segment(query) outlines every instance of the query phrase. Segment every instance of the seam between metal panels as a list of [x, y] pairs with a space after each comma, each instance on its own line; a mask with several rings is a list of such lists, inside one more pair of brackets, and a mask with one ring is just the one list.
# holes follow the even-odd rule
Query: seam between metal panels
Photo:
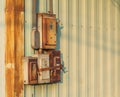
[[[95, 41], [97, 38], [97, 33], [98, 33], [97, 30], [96, 31], [95, 29], [97, 29], [98, 26], [97, 23], [97, 18], [98, 20], [97, 16], [98, 18], [98, 14], [97, 10], [99, 9], [97, 9], [99, 5], [98, 4], [97, 2], [99, 1], [97, 0], [95, 5], [97, 5], [95, 7], [96, 9], [95, 13], [97, 13], [93, 15], [96, 15], [95, 22], [94, 23], [94, 32], [95, 30], [96, 32], [93, 33], [96, 33], [94, 37], [95, 40], [94, 41], [95, 47], [94, 45], [95, 51], [95, 56], [99, 55], [97, 53], [97, 49], [96, 51], [97, 47], [97, 42]], [[95, 81], [94, 82], [94, 87], [95, 91], [94, 89], [95, 93], [94, 91], [94, 96], [99, 97], [97, 94], [98, 93], [97, 90], [98, 92], [97, 84], [98, 80], [97, 79], [97, 73], [98, 75], [96, 68], [98, 66], [94, 66], [95, 69], [94, 70]], [[95, 60], [98, 58], [95, 57], [94, 61], [95, 62], [93, 63], [99, 65], [96, 63], [99, 63]]]
[[77, 80], [78, 85], [77, 88], [77, 97], [80, 97], [80, 91], [79, 93], [80, 87], [80, 72], [79, 67], [80, 69], [80, 63], [79, 65], [80, 61], [79, 63], [80, 59], [79, 61], [80, 57], [80, 54], [79, 56], [80, 52], [80, 47], [79, 49], [80, 46], [78, 45], [82, 45], [80, 43], [80, 38], [79, 40], [80, 35], [81, 31], [80, 33], [80, 27], [79, 29], [80, 25], [80, 22], [79, 24], [80, 20], [80, 14], [79, 16], [80, 9], [80, 5], [79, 7], [80, 2], [81, 1], [77, 0], [77, 9], [78, 7], [77, 12], [79, 14], [75, 15], [78, 16], [78, 21], [77, 26], [78, 24], [77, 29], [77, 44], [78, 42], [77, 48], [78, 54], [77, 63], [78, 67], [77, 72], [78, 75]]
[[[70, 73], [69, 75], [70, 71], [69, 73], [70, 69], [70, 63], [69, 58], [70, 60], [70, 53], [69, 55], [70, 50], [68, 49], [68, 97], [70, 97], [70, 93], [69, 95], [70, 89]], [[69, 25], [70, 25], [70, 20], [69, 22], [70, 18], [69, 20], [70, 13], [70, 9], [69, 9], [71, 6], [70, 5], [70, 1], [68, 1], [68, 33], [69, 32], [70, 32]], [[70, 36], [69, 37], [70, 33], [69, 34], [68, 35], [68, 48], [71, 48], [70, 47], [70, 42], [69, 44]]]
[[60, 1], [58, 0], [58, 20], [60, 16], [59, 17], [60, 10], [59, 12], [60, 9], [60, 5], [59, 7]]
[[86, 60], [85, 65], [85, 97], [89, 97], [88, 90], [88, 74], [87, 76], [88, 72], [88, 64], [87, 66], [88, 62], [88, 53], [87, 44], [87, 40], [86, 39], [88, 39], [87, 35], [88, 31], [87, 27], [88, 29], [88, 21], [87, 23], [88, 19], [88, 12], [87, 14], [88, 8], [88, 0], [85, 0], [85, 52], [86, 52], [85, 55], [85, 62]]
[[46, 0], [46, 12], [48, 12], [48, 0]]

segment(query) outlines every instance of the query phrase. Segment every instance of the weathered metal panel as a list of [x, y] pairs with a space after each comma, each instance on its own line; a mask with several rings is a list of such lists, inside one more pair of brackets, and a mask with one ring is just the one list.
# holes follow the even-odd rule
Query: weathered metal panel
[[24, 91], [23, 68], [22, 63], [22, 59], [24, 56], [24, 7], [24, 2], [22, 0], [18, 2], [16, 2], [12, 0], [6, 0], [5, 9], [4, 14], [5, 12], [5, 19], [6, 31], [5, 35], [6, 35], [5, 54], [5, 86], [5, 93], [6, 97], [23, 97]]
[[24, 13], [23, 11], [19, 11], [15, 13], [15, 37], [16, 37], [14, 41], [15, 41], [15, 75], [14, 79], [15, 83], [14, 85], [15, 89], [14, 91], [15, 93], [14, 97], [23, 97], [24, 95], [23, 96], [24, 92], [23, 93], [24, 89], [24, 84], [23, 69], [22, 60], [24, 56]]
[[[47, 85], [29, 86], [26, 90], [26, 96], [24, 97], [33, 97], [46, 97], [119, 97], [120, 95], [120, 83], [119, 85], [120, 78], [120, 74], [119, 70], [120, 66], [120, 62], [119, 57], [120, 59], [120, 54], [119, 52], [120, 48], [119, 44], [120, 40], [119, 36], [120, 34], [120, 1], [118, 0], [63, 0], [53, 0], [54, 9], [53, 11], [60, 20], [60, 22], [58, 32], [58, 39], [60, 39], [60, 41], [58, 41], [57, 48], [61, 50], [62, 54], [63, 61], [67, 71], [63, 76], [63, 82], [56, 84]], [[37, 9], [40, 12], [47, 12], [49, 7], [45, 6], [48, 5], [48, 0], [38, 0]], [[26, 10], [25, 16], [27, 23], [32, 23], [30, 19], [31, 15], [30, 11], [31, 5], [31, 3], [28, 3], [28, 0], [25, 0]], [[30, 42], [27, 42], [30, 40], [30, 36], [31, 26], [29, 26], [30, 31], [28, 32], [30, 33], [25, 37], [27, 41], [26, 44], [27, 47], [26, 52], [30, 54], [27, 55], [32, 55], [32, 51], [30, 46]], [[26, 26], [25, 29], [29, 29]], [[31, 25], [33, 24], [28, 24]]]
[[[6, 27], [6, 40], [5, 55], [5, 78], [6, 82], [5, 80], [6, 88], [6, 97], [14, 97], [14, 90], [13, 92], [14, 88], [14, 68], [15, 62], [14, 57], [15, 59], [14, 51], [14, 47], [15, 49], [14, 44], [14, 19], [10, 19], [13, 18], [14, 18], [14, 11], [10, 11], [10, 12], [5, 13]], [[11, 33], [11, 34], [8, 33], [12, 32]], [[11, 5], [13, 6], [12, 3]]]

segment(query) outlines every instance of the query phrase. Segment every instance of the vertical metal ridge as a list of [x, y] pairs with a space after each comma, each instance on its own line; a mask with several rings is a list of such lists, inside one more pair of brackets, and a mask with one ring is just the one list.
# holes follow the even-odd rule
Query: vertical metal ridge
[[87, 12], [86, 17], [87, 15], [86, 20], [87, 20], [86, 25], [86, 43], [87, 53], [86, 57], [87, 55], [87, 61], [86, 63], [87, 67], [86, 65], [87, 70], [86, 68], [87, 76], [87, 97], [91, 97], [91, 83], [90, 85], [91, 81], [91, 30], [90, 32], [91, 20], [90, 22], [91, 18], [91, 4], [92, 0], [91, 2], [88, 0], [87, 0], [87, 3], [86, 8], [87, 6], [86, 10], [87, 8], [86, 14]]
[[66, 22], [67, 30], [66, 28], [67, 34], [67, 40], [66, 44], [67, 42], [66, 55], [67, 53], [66, 58], [67, 56], [66, 61], [66, 65], [68, 72], [68, 74], [66, 76], [66, 80], [67, 86], [66, 84], [67, 88], [66, 87], [67, 91], [66, 89], [67, 94], [66, 92], [66, 97], [69, 97], [69, 63], [70, 65], [69, 58], [69, 31], [70, 31], [68, 26], [69, 24], [69, 0], [67, 0], [66, 3], [66, 9], [67, 13], [66, 18]]
[[59, 19], [59, 15], [60, 11], [59, 13], [60, 8], [59, 10], [60, 5], [59, 7], [60, 3], [60, 1], [58, 0], [53, 0], [53, 13], [56, 14], [56, 18]]
[[119, 54], [120, 47], [119, 42], [120, 44], [120, 37], [119, 39], [120, 31], [120, 7], [116, 7], [115, 5], [117, 11], [116, 14], [117, 14], [116, 17], [116, 28], [117, 32], [116, 30], [117, 34], [117, 41], [116, 39], [117, 43], [117, 47], [116, 45], [117, 49], [117, 63], [118, 63], [116, 67], [117, 67], [117, 76], [116, 81], [117, 79], [116, 83], [117, 81], [116, 87], [117, 85], [116, 89], [117, 87], [117, 96], [119, 96], [120, 94], [119, 89], [120, 91], [120, 82], [119, 84], [120, 80], [120, 75], [119, 71], [120, 65], [120, 52]]
[[118, 87], [118, 83], [119, 85], [118, 80], [118, 64], [119, 66], [118, 62], [119, 58], [117, 55], [120, 53], [118, 53], [119, 47], [118, 43], [120, 42], [118, 41], [119, 39], [118, 31], [119, 33], [118, 29], [117, 25], [118, 27], [117, 23], [118, 25], [118, 12], [116, 7], [112, 4], [114, 6], [115, 10], [115, 30], [114, 28], [115, 34], [115, 65], [116, 63], [115, 68], [115, 83], [114, 81], [115, 85], [115, 94], [113, 94], [117, 97], [118, 97], [118, 91], [119, 93], [118, 89], [119, 91]]
[[88, 38], [89, 40], [88, 36], [89, 32], [88, 33], [88, 28], [89, 24], [88, 26], [89, 22], [89, 5], [88, 1], [90, 0], [85, 0], [85, 53], [86, 51], [85, 56], [85, 97], [90, 97], [89, 94], [90, 93], [89, 90], [90, 90], [89, 87], [89, 66], [88, 68], [89, 64], [89, 60], [88, 59], [90, 58], [88, 52]]
[[57, 96], [58, 84], [56, 84], [58, 83], [54, 84], [53, 95], [52, 97], [57, 97]]
[[[109, 26], [110, 32], [110, 42], [111, 46], [110, 44], [111, 59], [110, 58], [111, 62], [111, 70], [110, 75], [111, 75], [110, 80], [111, 82], [110, 81], [111, 85], [111, 88], [110, 93], [111, 97], [114, 97], [115, 95], [115, 70], [116, 66], [115, 59], [116, 58], [115, 55], [115, 44], [116, 46], [115, 39], [115, 35], [116, 33], [114, 29], [115, 29], [115, 8], [116, 7], [112, 6], [112, 2], [110, 0], [110, 11], [109, 12], [110, 16], [109, 14], [110, 18], [110, 26], [109, 24], [110, 28]], [[112, 12], [113, 15], [111, 15]]]
[[82, 63], [81, 61], [82, 65], [81, 64], [82, 69], [81, 67], [82, 74], [81, 72], [82, 79], [81, 77], [82, 83], [81, 85], [83, 86], [81, 87], [82, 89], [81, 95], [82, 94], [81, 96], [85, 97], [86, 95], [86, 39], [85, 41], [86, 37], [85, 39], [86, 35], [85, 37], [86, 29], [85, 31], [86, 19], [85, 21], [86, 17], [86, 9], [85, 11], [86, 8], [85, 3], [86, 5], [86, 1], [84, 0], [82, 0], [81, 7], [82, 5], [81, 12], [81, 31], [82, 35], [81, 33], [82, 37], [80, 38], [82, 38], [81, 42], [82, 40], [82, 44], [81, 48], [82, 50], [81, 51], [81, 55], [82, 61], [81, 59]]
[[99, 90], [100, 88], [99, 93], [99, 97], [103, 97], [103, 65], [104, 67], [103, 62], [103, 31], [102, 26], [103, 20], [102, 22], [103, 19], [102, 14], [103, 16], [102, 11], [103, 3], [102, 2], [104, 1], [100, 0], [102, 1], [98, 1], [100, 2], [99, 7], [99, 26], [100, 40], [100, 65], [99, 63], [100, 67], [100, 79], [99, 77], [100, 83], [99, 83], [100, 85]]
[[98, 0], [95, 1], [95, 0], [94, 1], [95, 5], [94, 6], [95, 15], [94, 13], [94, 65], [95, 63], [94, 68], [94, 78], [95, 76], [94, 81], [94, 97], [99, 97], [99, 87], [98, 89], [99, 85], [98, 82], [99, 84], [99, 76], [98, 78], [99, 72], [99, 31], [97, 30], [99, 25], [99, 20], [98, 22], [99, 14], [98, 16], [99, 12], [98, 8], [100, 4], [100, 2], [98, 5]]
[[78, 83], [80, 83], [79, 87], [80, 91], [79, 89], [79, 94], [80, 96], [78, 97], [85, 97], [85, 1], [81, 0], [79, 2], [79, 8], [80, 6], [79, 10], [80, 8], [79, 13], [79, 38], [81, 45], [79, 45], [79, 49], [80, 47], [79, 51], [79, 55], [80, 57], [79, 62], [79, 66], [80, 72], [79, 70], [80, 78], [80, 82]]
[[[59, 13], [60, 8], [59, 3], [60, 5], [60, 0], [58, 0], [58, 14], [57, 12], [58, 16], [59, 19], [59, 15], [60, 11]], [[66, 7], [66, 9], [67, 9], [67, 8]]]
[[80, 18], [78, 17], [80, 17], [79, 13], [80, 9], [80, 4], [79, 6], [80, 2], [81, 1], [77, 0], [76, 8], [77, 10], [76, 9], [77, 15], [76, 13], [77, 18], [76, 16], [77, 20], [75, 21], [77, 21], [76, 26], [77, 24], [77, 31], [76, 29], [77, 33], [76, 31], [77, 35], [76, 39], [77, 37], [76, 43], [77, 41], [77, 47], [76, 51], [79, 53], [76, 54], [77, 56], [76, 55], [77, 59], [77, 70], [76, 71], [77, 77], [76, 81], [77, 85], [76, 93], [77, 92], [76, 96], [79, 97], [80, 97], [80, 64], [79, 60], [80, 62], [79, 58], [80, 60], [80, 55], [79, 55], [81, 50], [79, 46], [80, 44], [81, 46], [80, 39], [79, 40], [80, 36], [79, 38], [81, 32], [80, 31], [80, 27], [79, 29], [80, 25], [80, 22], [79, 24]]
[[[76, 35], [77, 37], [76, 32], [76, 27], [77, 29], [76, 25], [77, 27], [76, 22], [76, 0], [75, 1], [71, 1], [70, 4], [70, 9], [69, 7], [70, 13], [69, 17], [70, 21], [69, 25], [70, 33], [69, 31], [70, 36], [69, 40], [70, 44], [70, 49], [69, 47], [70, 51], [69, 54], [70, 52], [70, 72], [69, 70], [70, 76], [70, 86], [71, 84], [70, 88], [70, 92], [69, 90], [70, 94], [70, 97], [76, 96], [76, 77], [77, 79], [76, 72], [76, 65], [77, 67], [76, 60], [76, 53], [77, 55], [76, 48], [77, 45], [76, 40]], [[73, 78], [74, 76], [74, 80]]]
[[[49, 0], [48, 2], [45, 0], [40, 0], [40, 6], [39, 4], [40, 8], [40, 12], [42, 13], [46, 13], [44, 12], [48, 11], [49, 5], [48, 7], [49, 3]], [[32, 1], [31, 0], [31, 2], [32, 2]], [[47, 9], [46, 10], [46, 8], [47, 8]]]
[[[67, 46], [66, 51], [67, 56], [66, 54], [67, 59], [66, 62], [66, 67], [68, 71], [68, 73], [66, 76], [66, 84], [68, 82], [69, 78], [68, 74], [69, 75], [69, 63], [70, 65], [69, 60], [69, 50], [68, 52], [69, 46], [69, 26], [68, 28], [69, 22], [69, 17], [68, 19], [69, 15], [69, 0], [67, 0], [66, 3], [66, 9], [67, 13], [66, 18], [66, 22], [67, 30], [66, 28], [67, 33], [66, 31], [67, 35], [67, 38], [66, 36], [67, 40], [66, 42]], [[67, 84], [67, 89], [66, 87], [67, 91], [66, 89], [67, 93], [66, 96], [69, 97], [69, 89], [68, 91], [69, 86], [68, 85], [70, 84]]]
[[111, 97], [111, 71], [113, 73], [111, 68], [111, 64], [113, 59], [110, 58], [112, 58], [111, 55], [111, 49], [110, 51], [111, 47], [111, 35], [110, 30], [111, 32], [110, 19], [111, 12], [110, 14], [111, 11], [110, 10], [111, 5], [110, 7], [110, 1], [106, 2], [107, 7], [106, 5], [107, 9], [107, 15], [108, 13], [107, 22], [107, 32], [106, 30], [107, 36], [107, 49], [108, 47], [107, 56], [107, 76], [108, 74], [107, 83], [107, 87], [108, 91], [107, 96], [110, 97]]
[[68, 56], [69, 64], [68, 62], [69, 67], [68, 68], [69, 72], [68, 77], [68, 93], [69, 91], [68, 97], [71, 97], [71, 89], [70, 91], [71, 85], [71, 78], [70, 80], [71, 76], [70, 77], [71, 69], [71, 52], [70, 54], [71, 50], [71, 45], [69, 41], [71, 40], [71, 33], [70, 24], [71, 23], [70, 20], [71, 13], [70, 15], [71, 11], [71, 8], [70, 10], [71, 6], [71, 0], [69, 0], [68, 3], [68, 33], [69, 31], [68, 38], [68, 49], [69, 47], [68, 52]]
[[50, 85], [50, 90], [49, 95], [51, 95], [51, 97], [55, 97], [55, 92], [54, 91], [55, 89], [55, 85], [57, 84], [52, 84], [54, 85]]
[[48, 91], [46, 92], [45, 93], [46, 89], [45, 90], [46, 86], [47, 85], [43, 86], [45, 85], [40, 85], [39, 87], [38, 85], [38, 90], [36, 90], [36, 93], [39, 92], [39, 94], [35, 96], [38, 97], [36, 96], [41, 97], [42, 97], [46, 95], [47, 92], [48, 94]]
[[35, 91], [34, 93], [35, 97], [38, 97], [44, 96], [48, 97], [45, 95], [48, 93], [47, 89], [47, 85], [36, 85], [35, 88], [34, 92]]
[[[67, 30], [67, 43], [66, 41], [67, 45], [66, 52], [67, 56], [66, 54], [67, 60], [66, 61], [66, 65], [68, 72], [69, 73], [69, 50], [68, 52], [69, 46], [69, 29], [68, 26], [66, 32]], [[68, 20], [69, 13], [69, 9], [68, 11], [69, 7], [69, 2], [68, 4], [69, 0], [65, 1], [67, 2], [66, 5], [67, 14], [66, 17], [67, 18], [66, 21], [66, 26], [70, 25], [69, 24], [69, 18]], [[67, 88], [65, 89], [67, 89], [66, 92], [67, 92], [66, 97], [69, 97], [69, 90], [68, 87], [69, 89], [69, 84], [67, 83], [69, 79], [69, 76], [68, 75], [70, 74], [67, 74], [66, 77]]]
[[[72, 95], [77, 97], [78, 93], [77, 89], [78, 89], [77, 85], [78, 87], [78, 81], [77, 83], [78, 79], [78, 62], [77, 64], [78, 60], [78, 38], [77, 40], [78, 32], [78, 13], [77, 15], [78, 9], [78, 5], [77, 7], [78, 0], [75, 0], [73, 3], [74, 7], [73, 14], [72, 25], [73, 23], [73, 31], [71, 31], [75, 33], [71, 35], [73, 36], [73, 41], [74, 42], [72, 46], [73, 48], [73, 52], [75, 53], [71, 54], [75, 57], [73, 57], [73, 61], [74, 59], [73, 64], [75, 63], [75, 68], [73, 69], [74, 75], [73, 73], [73, 77], [76, 76], [75, 79], [76, 80], [73, 86], [74, 86], [76, 90], [74, 90], [75, 92], [73, 93], [76, 93]], [[74, 71], [75, 71], [75, 72], [74, 73]], [[74, 80], [73, 81], [74, 83]]]
[[103, 1], [102, 4], [103, 5], [102, 8], [102, 18], [103, 16], [102, 20], [103, 18], [102, 22], [102, 26], [103, 36], [102, 35], [103, 43], [103, 49], [102, 47], [103, 53], [102, 51], [103, 55], [103, 66], [105, 66], [101, 69], [103, 69], [103, 97], [104, 97], [108, 96], [106, 94], [108, 89], [106, 87], [107, 83], [106, 80], [107, 82], [106, 68], [106, 63], [107, 53], [106, 55], [107, 51], [106, 44], [106, 38], [107, 40], [106, 35], [106, 5], [104, 4], [106, 4], [104, 0], [101, 1]]
[[50, 83], [50, 86], [49, 84], [47, 88], [48, 92], [47, 92], [49, 96], [50, 97], [52, 97], [53, 91], [52, 85]]
[[102, 1], [98, 1], [100, 2], [99, 9], [100, 13], [99, 20], [100, 26], [99, 24], [100, 29], [99, 27], [100, 31], [99, 34], [100, 32], [100, 97], [103, 97], [103, 65], [104, 67], [103, 62], [103, 37], [102, 39], [103, 35], [103, 31], [102, 27], [103, 21], [102, 22], [103, 18], [102, 16], [103, 16], [102, 10], [103, 6], [103, 1], [101, 0]]
[[49, 8], [48, 5], [48, 0], [46, 0], [46, 6], [45, 4], [46, 10], [46, 12], [50, 11], [47, 9]]
[[91, 11], [89, 12], [91, 13], [90, 16], [90, 23], [89, 27], [90, 31], [90, 55], [91, 53], [90, 58], [91, 62], [90, 60], [91, 69], [90, 67], [91, 72], [90, 70], [91, 74], [90, 83], [90, 91], [91, 89], [90, 93], [90, 97], [95, 97], [94, 93], [95, 95], [95, 77], [94, 72], [95, 64], [94, 66], [95, 62], [95, 55], [96, 51], [95, 46], [95, 40], [96, 30], [96, 26], [95, 21], [97, 21], [96, 18], [96, 11], [97, 9], [95, 5], [96, 5], [96, 1], [92, 0], [90, 4]]
[[77, 7], [78, 5], [78, 12], [77, 10], [78, 15], [77, 13], [78, 17], [78, 34], [77, 32], [78, 37], [77, 35], [78, 41], [77, 40], [78, 44], [78, 50], [77, 48], [78, 54], [78, 60], [77, 58], [78, 62], [77, 60], [78, 64], [78, 86], [77, 90], [78, 94], [77, 97], [82, 97], [81, 94], [82, 96], [82, 91], [81, 87], [82, 87], [81, 83], [84, 84], [83, 81], [82, 77], [81, 76], [81, 72], [82, 64], [81, 60], [82, 62], [81, 57], [82, 59], [81, 55], [82, 51], [81, 47], [82, 43], [82, 38], [81, 40], [82, 36], [81, 38], [82, 34], [82, 28], [81, 19], [82, 17], [80, 13], [83, 13], [81, 11], [82, 7], [81, 0], [78, 0]]

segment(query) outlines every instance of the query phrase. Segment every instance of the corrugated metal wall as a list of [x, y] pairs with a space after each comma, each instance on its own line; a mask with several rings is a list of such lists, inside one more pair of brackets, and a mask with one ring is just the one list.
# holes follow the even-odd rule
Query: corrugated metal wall
[[[63, 55], [64, 66], [66, 67], [67, 73], [63, 74], [63, 82], [58, 84], [45, 85], [33, 86], [25, 86], [25, 97], [120, 97], [120, 91], [119, 93], [120, 87], [120, 69], [119, 71], [120, 65], [120, 37], [119, 39], [120, 33], [120, 0], [53, 0], [54, 4], [54, 13], [56, 13], [61, 22], [59, 27], [58, 32], [60, 39], [60, 46], [58, 45], [57, 49], [60, 49]], [[30, 35], [32, 27], [32, 0], [25, 0], [25, 55], [28, 56], [33, 54], [33, 52], [31, 48], [31, 44]], [[38, 12], [47, 12], [49, 7], [47, 7], [48, 4], [47, 0], [37, 0], [37, 6]]]
[[4, 9], [5, 11], [5, 2], [6, 1], [2, 0], [0, 2], [0, 89], [1, 93], [0, 91], [0, 97], [5, 97], [5, 73], [4, 69], [5, 61], [5, 16], [4, 11], [5, 13]]

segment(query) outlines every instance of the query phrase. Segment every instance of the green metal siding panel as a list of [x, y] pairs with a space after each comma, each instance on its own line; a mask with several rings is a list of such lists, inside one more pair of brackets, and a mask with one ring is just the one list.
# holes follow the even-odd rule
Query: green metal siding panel
[[32, 0], [31, 1], [31, 2], [27, 0], [25, 0], [25, 56], [29, 56], [32, 55], [31, 41], [31, 37], [32, 25]]
[[[69, 71], [67, 73], [63, 74], [63, 82], [58, 84], [45, 85], [33, 86], [28, 86], [26, 89], [25, 93], [25, 97], [81, 97], [119, 97], [120, 95], [120, 83], [119, 85], [120, 77], [119, 69], [120, 67], [120, 59], [119, 61], [120, 55], [119, 51], [120, 49], [119, 43], [120, 41], [119, 37], [120, 31], [120, 11], [119, 2], [115, 0], [60, 0], [53, 0], [54, 2], [54, 13], [56, 13], [61, 22], [60, 23], [60, 27], [62, 27], [62, 29], [59, 28], [60, 45], [60, 49], [58, 44], [57, 48], [61, 50], [62, 54], [63, 61], [67, 71]], [[32, 52], [30, 42], [30, 34], [32, 25], [31, 12], [31, 2], [28, 3], [28, 0], [25, 0], [25, 4], [26, 8], [25, 17], [26, 22], [25, 31], [26, 35], [25, 40], [26, 40], [25, 44], [26, 48], [26, 55], [32, 55]], [[39, 12], [47, 12], [49, 7], [45, 6], [49, 4], [47, 0], [38, 0], [39, 4], [38, 3], [39, 7], [37, 7]], [[26, 26], [29, 25], [29, 27]]]
[[[24, 37], [25, 41], [25, 45], [24, 43], [25, 47], [24, 45], [25, 49], [25, 56], [31, 56], [33, 53], [33, 51], [31, 47], [31, 39], [32, 25], [32, 0], [31, 1], [29, 0], [25, 0], [25, 36], [24, 34], [25, 38]], [[34, 97], [34, 86], [29, 85], [25, 85], [24, 88], [24, 96], [27, 97]]]

